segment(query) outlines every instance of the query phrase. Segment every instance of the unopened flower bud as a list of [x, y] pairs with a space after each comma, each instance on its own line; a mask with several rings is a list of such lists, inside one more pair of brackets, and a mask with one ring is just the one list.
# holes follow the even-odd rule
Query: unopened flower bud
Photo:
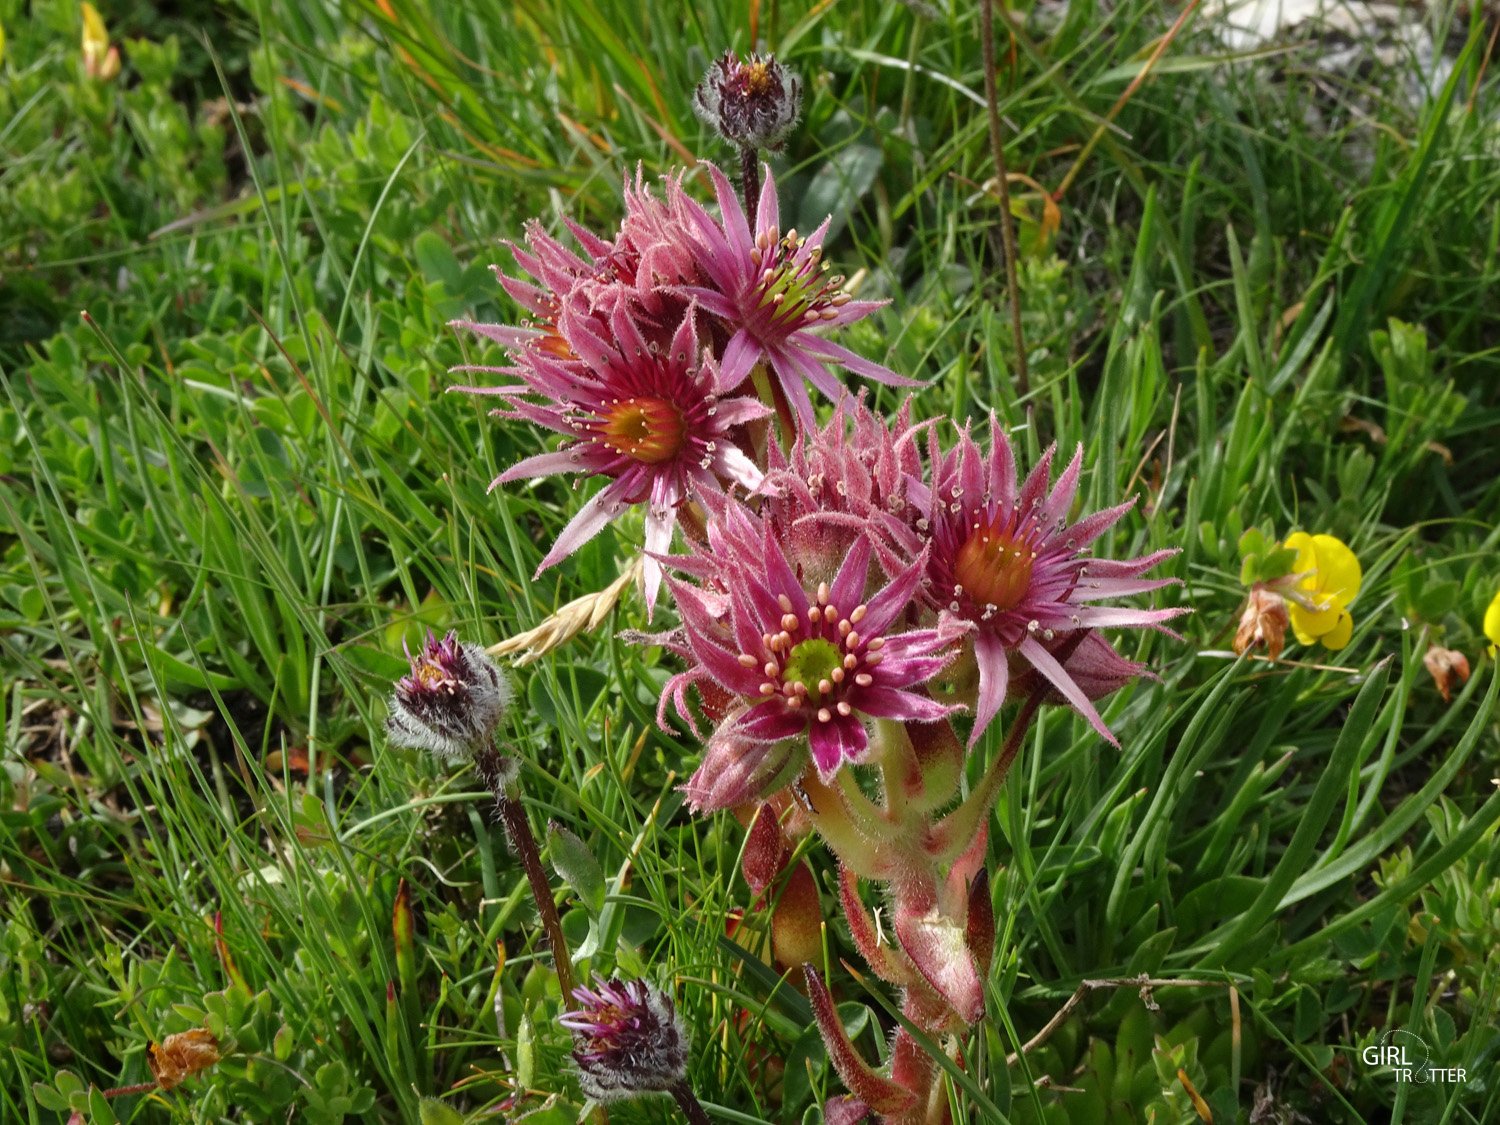
[[391, 744], [429, 751], [446, 760], [461, 760], [489, 747], [513, 693], [504, 674], [479, 645], [460, 642], [452, 631], [441, 642], [430, 632], [419, 654], [408, 653], [412, 671], [398, 681], [391, 698], [387, 729]]
[[721, 733], [707, 743], [701, 765], [681, 788], [691, 809], [703, 815], [762, 799], [786, 785], [800, 772], [805, 764], [805, 753], [790, 740], [778, 742], [757, 742]]
[[1469, 662], [1462, 652], [1432, 644], [1422, 658], [1424, 665], [1432, 676], [1444, 702], [1450, 702], [1453, 687], [1467, 682], [1471, 673]]
[[753, 55], [743, 63], [731, 52], [727, 52], [712, 64], [695, 91], [694, 102], [696, 114], [726, 140], [742, 148], [778, 148], [798, 119], [801, 106], [801, 83], [795, 74], [785, 68], [772, 56]]
[[559, 1016], [559, 1022], [573, 1033], [575, 1042], [573, 1054], [584, 1093], [601, 1102], [656, 1092], [668, 1092], [685, 1079], [688, 1056], [688, 1037], [669, 995], [644, 981], [607, 980], [595, 974], [595, 988], [576, 987], [571, 995], [582, 1007]]
[[1233, 643], [1234, 652], [1242, 654], [1252, 647], [1263, 646], [1272, 660], [1279, 658], [1284, 646], [1286, 633], [1290, 623], [1290, 616], [1286, 600], [1278, 593], [1258, 583], [1251, 588]]

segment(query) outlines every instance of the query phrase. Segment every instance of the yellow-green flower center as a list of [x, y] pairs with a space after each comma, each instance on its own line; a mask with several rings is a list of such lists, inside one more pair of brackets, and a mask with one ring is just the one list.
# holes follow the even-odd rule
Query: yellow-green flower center
[[820, 703], [820, 682], [831, 683], [835, 668], [842, 670], [844, 654], [830, 641], [820, 638], [810, 638], [800, 642], [793, 647], [784, 664], [781, 677], [783, 683], [797, 683], [805, 690], [808, 700], [814, 707]]
[[955, 580], [974, 603], [1004, 611], [1014, 608], [1024, 600], [1031, 582], [1035, 554], [1024, 541], [1019, 541], [1002, 529], [998, 520], [980, 520], [959, 550], [955, 570]]
[[678, 454], [685, 442], [687, 431], [686, 421], [678, 408], [669, 401], [652, 396], [617, 401], [609, 406], [596, 429], [599, 438], [613, 451], [647, 464], [655, 464], [669, 460]]

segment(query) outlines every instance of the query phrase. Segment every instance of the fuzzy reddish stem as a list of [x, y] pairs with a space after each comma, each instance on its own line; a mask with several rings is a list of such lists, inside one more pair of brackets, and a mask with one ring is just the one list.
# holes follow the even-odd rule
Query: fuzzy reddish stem
[[753, 146], [744, 146], [739, 149], [740, 159], [741, 181], [742, 194], [747, 217], [753, 226], [758, 206], [761, 187], [760, 182], [759, 150]]
[[158, 1088], [158, 1082], [153, 1081], [127, 1086], [113, 1088], [102, 1091], [102, 1097], [109, 1098], [134, 1095], [149, 1092]]
[[684, 1078], [671, 1087], [670, 1092], [688, 1121], [693, 1125], [711, 1125], [711, 1119], [688, 1085]]
[[476, 755], [475, 764], [481, 779], [491, 791], [507, 835], [521, 863], [533, 895], [551, 952], [564, 1004], [572, 997], [575, 983], [567, 945], [549, 881], [542, 863], [536, 840], [519, 799], [506, 791], [499, 753], [487, 749]]

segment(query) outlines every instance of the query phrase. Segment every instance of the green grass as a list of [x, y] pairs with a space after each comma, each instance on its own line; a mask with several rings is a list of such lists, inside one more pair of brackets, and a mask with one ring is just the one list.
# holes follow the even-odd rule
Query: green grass
[[[615, 0], [197, 6], [171, 24], [146, 5], [100, 6], [126, 58], [113, 84], [83, 76], [74, 4], [0, 0], [0, 660], [0, 895], [0, 1121], [62, 1122], [68, 1093], [146, 1082], [148, 1045], [209, 1020], [238, 1051], [173, 1092], [90, 1102], [92, 1120], [414, 1120], [423, 1096], [473, 1115], [525, 1086], [534, 1122], [574, 1121], [580, 1103], [526, 886], [472, 778], [385, 746], [381, 723], [402, 645], [426, 625], [493, 642], [614, 579], [641, 541], [629, 519], [532, 583], [536, 562], [579, 500], [553, 481], [486, 494], [488, 481], [542, 438], [442, 389], [473, 352], [444, 322], [516, 315], [486, 267], [532, 215], [612, 225], [625, 171], [665, 172], [689, 152], [722, 158], [690, 111], [689, 89], [724, 46], [749, 46], [743, 4], [699, 3], [654, 23]], [[1247, 1120], [1260, 1088], [1314, 1121], [1484, 1122], [1500, 1116], [1500, 809], [1495, 670], [1478, 625], [1500, 582], [1500, 203], [1500, 136], [1481, 16], [1445, 16], [1461, 55], [1445, 89], [1413, 108], [1394, 73], [1311, 82], [1305, 53], [1231, 63], [1194, 23], [1115, 120], [1064, 196], [1055, 243], [1038, 242], [1036, 197], [1020, 227], [1030, 394], [1016, 393], [982, 104], [976, 9], [849, 2], [762, 7], [761, 34], [807, 81], [806, 117], [775, 169], [799, 228], [836, 214], [832, 259], [892, 304], [843, 342], [927, 381], [917, 413], [1006, 416], [1028, 463], [1051, 441], [1086, 446], [1085, 506], [1143, 497], [1101, 552], [1176, 548], [1185, 644], [1151, 636], [1128, 652], [1160, 673], [1110, 701], [1117, 752], [1064, 711], [1045, 713], [1001, 796], [988, 853], [1001, 929], [985, 1027], [966, 1044], [951, 1097], [977, 1120], [1121, 1121], [1156, 1096], [1169, 1120], [1195, 1120], [1175, 1068], [1185, 1067], [1221, 1121]], [[568, 896], [567, 926], [595, 938], [590, 965], [671, 980], [694, 1041], [694, 1088], [725, 1121], [807, 1121], [838, 1087], [801, 996], [759, 957], [764, 915], [725, 939], [725, 918], [748, 903], [735, 818], [690, 819], [676, 791], [699, 747], [653, 721], [671, 657], [615, 638], [645, 619], [632, 595], [607, 627], [519, 671], [511, 726], [533, 824], [556, 820], [584, 839], [609, 881], [597, 918]], [[1156, 4], [1082, 2], [1000, 47], [1010, 166], [1054, 189], [1167, 26]], [[1365, 563], [1352, 644], [1337, 655], [1293, 647], [1279, 666], [1224, 658], [1240, 607], [1240, 533], [1336, 533]], [[829, 853], [808, 843], [827, 913], [826, 964], [868, 1057], [895, 1017], [890, 997], [851, 975]], [[1415, 1031], [1465, 1085], [1399, 1085], [1357, 1054], [1389, 1027]], [[1093, 991], [1046, 1046], [1006, 1066], [1082, 980], [1146, 974], [1223, 983], [1158, 991], [1152, 1013], [1130, 987]], [[1421, 665], [1430, 638], [1468, 653], [1474, 676], [1446, 706]], [[617, 1122], [670, 1120], [666, 1101], [612, 1109]], [[417, 919], [409, 946], [392, 927], [403, 880]], [[975, 781], [1001, 742], [990, 733], [968, 764]]]

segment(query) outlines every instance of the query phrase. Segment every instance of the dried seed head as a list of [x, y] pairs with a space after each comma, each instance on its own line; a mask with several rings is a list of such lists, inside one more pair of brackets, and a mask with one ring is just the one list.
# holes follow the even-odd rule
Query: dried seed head
[[218, 1041], [212, 1033], [202, 1027], [167, 1036], [160, 1044], [152, 1043], [147, 1061], [157, 1085], [164, 1091], [173, 1089], [186, 1078], [217, 1063], [221, 1058]]
[[1445, 703], [1451, 702], [1453, 690], [1467, 682], [1472, 674], [1467, 657], [1459, 651], [1432, 644], [1424, 655], [1423, 661]]
[[1264, 647], [1272, 660], [1278, 659], [1284, 647], [1286, 633], [1290, 623], [1290, 616], [1286, 599], [1265, 585], [1258, 583], [1250, 589], [1233, 644], [1234, 652], [1241, 653], [1255, 647]]
[[414, 655], [408, 651], [412, 671], [397, 682], [390, 703], [387, 731], [391, 744], [429, 751], [449, 762], [471, 757], [479, 750], [488, 748], [513, 694], [507, 678], [479, 645], [460, 642], [452, 631], [440, 642], [430, 631], [422, 650]]
[[688, 1058], [688, 1038], [669, 995], [644, 981], [606, 980], [596, 974], [594, 988], [576, 987], [571, 995], [582, 1007], [559, 1016], [559, 1022], [574, 1034], [574, 1058], [585, 1094], [599, 1101], [609, 1101], [645, 1093], [668, 1091], [685, 1077]]
[[752, 55], [743, 63], [731, 52], [727, 52], [712, 64], [695, 91], [694, 103], [697, 114], [726, 140], [742, 148], [778, 149], [798, 119], [801, 106], [801, 83], [795, 74], [785, 68], [772, 56]]

